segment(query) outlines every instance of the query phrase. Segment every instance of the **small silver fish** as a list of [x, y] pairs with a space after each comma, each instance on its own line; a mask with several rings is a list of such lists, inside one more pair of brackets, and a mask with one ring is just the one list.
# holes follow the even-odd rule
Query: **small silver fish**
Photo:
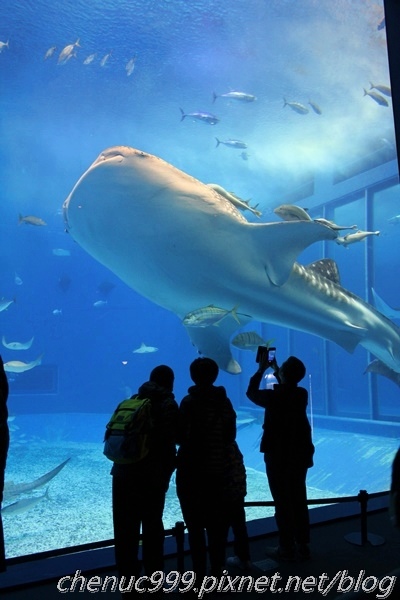
[[213, 104], [217, 98], [220, 97], [231, 99], [246, 103], [253, 102], [256, 100], [256, 96], [244, 92], [236, 91], [232, 91], [219, 95], [217, 95], [214, 91], [213, 94]]
[[220, 140], [217, 138], [215, 138], [217, 142], [216, 147], [217, 147], [221, 144], [225, 145], [232, 148], [239, 149], [244, 149], [248, 147], [246, 143], [239, 140], [229, 139], [225, 141]]
[[245, 151], [243, 151], [240, 155], [243, 160], [247, 161], [250, 155]]
[[376, 236], [380, 235], [380, 231], [371, 232], [365, 231], [358, 231], [352, 234], [344, 235], [346, 236], [336, 238], [336, 242], [340, 245], [342, 245], [346, 247], [351, 244], [361, 241], [363, 241], [366, 237], [374, 235]]
[[299, 221], [312, 220], [306, 210], [298, 206], [288, 204], [284, 204], [277, 207], [273, 212], [285, 221]]
[[11, 304], [16, 302], [16, 300], [14, 297], [12, 300], [8, 300], [8, 299], [7, 299], [4, 298], [0, 299], [0, 312], [1, 312], [7, 309]]
[[204, 123], [206, 123], [210, 125], [214, 125], [218, 123], [220, 119], [210, 113], [204, 112], [199, 112], [185, 113], [183, 109], [181, 108], [180, 107], [181, 115], [181, 121], [182, 121], [187, 117], [198, 120]]
[[376, 85], [371, 82], [370, 83], [370, 89], [375, 89], [379, 92], [380, 92], [389, 97], [393, 96], [392, 95], [391, 92], [391, 88], [388, 86], [380, 84]]
[[6, 41], [8, 42], [4, 42], [0, 41], [0, 53], [2, 52], [5, 47], [9, 48], [9, 40]]
[[201, 327], [216, 326], [230, 314], [240, 325], [240, 321], [237, 315], [237, 311], [238, 305], [229, 310], [217, 307], [212, 304], [193, 311], [187, 314], [182, 321], [185, 326], [194, 327]]
[[44, 57], [44, 60], [46, 60], [52, 57], [56, 49], [56, 46], [51, 46], [47, 51]]
[[318, 104], [310, 100], [308, 103], [316, 114], [321, 115], [322, 113], [322, 111]]
[[16, 350], [25, 350], [29, 349], [32, 345], [34, 339], [34, 335], [29, 341], [25, 342], [18, 342], [16, 341], [7, 343], [4, 334], [2, 337], [2, 342], [3, 346], [9, 349]]
[[19, 224], [23, 223], [32, 225], [37, 226], [46, 226], [47, 224], [44, 220], [38, 217], [30, 215], [26, 216], [19, 214]]
[[57, 316], [61, 316], [62, 314], [62, 309], [54, 309], [52, 312], [53, 315]]
[[126, 73], [127, 71], [127, 76], [130, 76], [133, 72], [135, 67], [136, 57], [132, 57], [127, 63], [125, 67]]
[[300, 114], [305, 114], [309, 113], [309, 111], [307, 107], [300, 103], [296, 102], [288, 102], [284, 97], [284, 103], [283, 107], [288, 106], [294, 111]]
[[364, 96], [368, 95], [369, 96], [377, 103], [382, 106], [388, 107], [389, 105], [386, 99], [382, 96], [376, 92], [369, 90], [368, 92], [364, 87]]
[[22, 285], [23, 283], [23, 281], [21, 277], [15, 272], [14, 279], [14, 283], [17, 285]]
[[398, 215], [396, 215], [388, 219], [388, 223], [395, 225], [400, 224], [400, 214]]
[[95, 58], [97, 54], [98, 53], [94, 53], [89, 55], [88, 55], [83, 62], [84, 65], [88, 65], [92, 63]]
[[142, 343], [141, 343], [140, 347], [133, 350], [134, 351], [131, 352], [140, 354], [153, 353], [158, 351], [158, 349], [157, 347], [147, 346], [146, 344]]
[[112, 52], [111, 50], [108, 54], [104, 55], [100, 62], [100, 66], [103, 67], [106, 65], [111, 56]]

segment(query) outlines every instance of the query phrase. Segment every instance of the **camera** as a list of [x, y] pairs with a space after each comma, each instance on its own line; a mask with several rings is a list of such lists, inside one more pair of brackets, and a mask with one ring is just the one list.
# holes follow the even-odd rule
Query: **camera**
[[265, 360], [265, 356], [268, 356], [268, 362], [270, 363], [274, 361], [276, 352], [276, 348], [274, 347], [259, 346], [257, 351], [256, 360], [257, 364]]

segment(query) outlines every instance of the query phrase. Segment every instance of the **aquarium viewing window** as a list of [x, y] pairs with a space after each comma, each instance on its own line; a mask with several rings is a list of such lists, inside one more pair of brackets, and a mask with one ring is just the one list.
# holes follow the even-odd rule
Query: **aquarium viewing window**
[[[198, 334], [183, 325], [189, 313], [218, 303], [219, 289], [229, 290], [225, 312], [245, 313], [254, 263], [275, 261], [278, 266], [265, 282], [265, 309], [256, 320], [249, 315], [229, 331], [224, 347], [242, 371], [231, 375], [212, 344], [206, 347], [221, 360], [218, 383], [225, 386], [237, 412], [238, 442], [246, 461], [249, 500], [270, 500], [262, 456], [258, 450], [263, 414], [246, 399], [247, 382], [255, 370], [255, 340], [273, 340], [279, 362], [294, 353], [306, 363], [310, 416], [316, 449], [315, 464], [308, 477], [309, 497], [326, 498], [387, 490], [399, 433], [400, 310], [399, 255], [400, 216], [398, 164], [384, 6], [375, 0], [230, 1], [124, 0], [64, 3], [22, 0], [0, 7], [1, 131], [2, 137], [0, 169], [3, 197], [0, 225], [0, 319], [1, 353], [8, 370], [11, 438], [2, 515], [9, 558], [112, 538], [110, 462], [101, 454], [104, 428], [117, 403], [134, 393], [156, 364], [169, 364], [175, 371], [175, 395], [179, 403], [190, 385], [189, 364], [197, 356]], [[178, 205], [169, 180], [160, 195], [151, 194], [139, 205], [140, 186], [131, 185], [129, 206], [114, 201], [107, 178], [90, 191], [91, 213], [97, 220], [79, 228], [87, 215], [84, 205], [64, 204], [77, 182], [102, 152], [117, 145], [160, 158], [207, 186], [206, 191], [241, 223], [258, 225], [288, 221], [291, 213], [277, 208], [303, 209], [303, 220], [325, 219], [335, 236], [304, 247], [296, 236], [279, 239], [262, 253], [245, 243], [239, 246], [216, 218], [209, 228], [202, 227], [203, 210], [194, 221], [187, 222], [189, 195]], [[311, 278], [312, 264], [327, 258], [336, 262], [340, 289], [316, 274], [312, 293], [281, 295], [283, 270], [293, 247], [300, 248], [295, 258]], [[167, 528], [182, 518], [172, 478], [164, 513]], [[272, 509], [248, 508], [249, 521], [272, 514]], [[325, 315], [330, 312], [341, 314], [334, 332]], [[188, 298], [202, 297], [202, 303], [180, 311]], [[128, 250], [110, 258], [115, 240]], [[328, 299], [339, 290], [342, 300], [339, 309]], [[356, 310], [368, 315], [360, 322], [353, 318]], [[165, 194], [171, 204], [157, 202]]]

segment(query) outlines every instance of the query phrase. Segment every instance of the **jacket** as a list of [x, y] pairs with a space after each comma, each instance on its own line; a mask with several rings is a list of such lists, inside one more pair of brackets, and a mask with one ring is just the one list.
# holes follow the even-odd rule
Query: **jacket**
[[260, 447], [260, 451], [264, 453], [266, 459], [271, 458], [285, 463], [289, 462], [308, 467], [313, 465], [314, 446], [312, 442], [311, 428], [306, 412], [308, 401], [308, 394], [306, 389], [295, 385], [283, 384], [275, 384], [272, 390], [259, 390], [262, 374], [256, 373], [250, 380], [247, 396], [251, 401], [265, 409], [263, 431]]
[[215, 477], [219, 477], [225, 473], [228, 461], [229, 450], [236, 437], [236, 415], [231, 402], [227, 396], [225, 388], [221, 386], [191, 386], [188, 391], [188, 395], [184, 397], [180, 405], [179, 412], [178, 441], [179, 447], [178, 451], [177, 464], [178, 471], [195, 472], [199, 475]]

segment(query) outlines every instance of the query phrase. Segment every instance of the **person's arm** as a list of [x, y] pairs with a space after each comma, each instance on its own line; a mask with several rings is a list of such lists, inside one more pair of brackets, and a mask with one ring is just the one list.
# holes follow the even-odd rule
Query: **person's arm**
[[268, 360], [268, 354], [266, 353], [261, 359], [259, 366], [255, 374], [250, 379], [249, 385], [246, 394], [251, 401], [257, 405], [264, 408], [266, 407], [270, 390], [261, 390], [259, 389], [262, 378], [266, 370], [270, 367], [274, 369], [274, 374], [280, 384], [279, 373], [279, 368], [275, 358], [271, 363]]

